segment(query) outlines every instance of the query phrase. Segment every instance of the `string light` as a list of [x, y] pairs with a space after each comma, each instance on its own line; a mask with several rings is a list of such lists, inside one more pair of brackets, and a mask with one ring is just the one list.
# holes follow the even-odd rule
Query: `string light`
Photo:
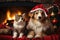
[[54, 16], [55, 15], [53, 11], [51, 14], [51, 16]]
[[57, 23], [58, 21], [55, 17], [52, 21], [53, 23]]

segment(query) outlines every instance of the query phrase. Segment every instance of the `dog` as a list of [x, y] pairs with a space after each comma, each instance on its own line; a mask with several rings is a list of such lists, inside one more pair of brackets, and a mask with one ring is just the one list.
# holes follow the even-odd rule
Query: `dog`
[[45, 36], [45, 34], [43, 32], [47, 30], [48, 28], [52, 28], [50, 27], [52, 26], [50, 22], [46, 16], [46, 15], [42, 10], [38, 10], [33, 12], [32, 11], [33, 15], [30, 19], [28, 23], [27, 28], [28, 30], [32, 30], [28, 33], [27, 38], [31, 38], [36, 37], [34, 38], [41, 37]]
[[23, 30], [25, 26], [25, 22], [24, 19], [25, 21], [24, 16], [26, 14], [18, 15], [16, 13], [15, 18], [13, 25], [14, 29], [13, 34], [13, 38], [16, 38], [18, 35], [19, 33], [19, 38], [23, 38], [22, 37], [24, 33], [23, 32]]

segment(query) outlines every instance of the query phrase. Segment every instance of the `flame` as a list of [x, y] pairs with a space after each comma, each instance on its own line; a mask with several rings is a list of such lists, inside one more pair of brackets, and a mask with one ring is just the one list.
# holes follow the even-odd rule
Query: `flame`
[[21, 13], [22, 12], [18, 11], [18, 15], [21, 15]]
[[6, 19], [1, 23], [3, 24], [7, 22], [7, 19]]
[[7, 11], [7, 19], [10, 20], [11, 20], [10, 13], [10, 11]]
[[[8, 19], [9, 20], [14, 20], [15, 18], [15, 13], [11, 14], [9, 10], [8, 10], [6, 14], [7, 15], [6, 18], [2, 24], [6, 23]], [[19, 15], [21, 15], [21, 12], [19, 11], [16, 13]]]
[[14, 20], [15, 18], [15, 16], [13, 15], [11, 15], [10, 11], [7, 11], [7, 20]]

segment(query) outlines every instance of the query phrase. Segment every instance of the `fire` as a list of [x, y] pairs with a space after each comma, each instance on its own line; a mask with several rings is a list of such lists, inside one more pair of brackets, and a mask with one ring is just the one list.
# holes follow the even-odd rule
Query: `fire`
[[[15, 15], [16, 13], [15, 13], [11, 14], [9, 10], [8, 10], [6, 14], [7, 15], [5, 20], [4, 20], [3, 24], [7, 22], [7, 20], [14, 20], [15, 19]], [[18, 10], [17, 14], [20, 15], [21, 15], [21, 12], [19, 11]]]
[[15, 14], [11, 15], [10, 11], [7, 11], [7, 20], [14, 20], [15, 18]]
[[7, 22], [7, 19], [6, 19], [1, 23], [3, 24]]
[[21, 15], [21, 13], [22, 12], [18, 11], [18, 15]]

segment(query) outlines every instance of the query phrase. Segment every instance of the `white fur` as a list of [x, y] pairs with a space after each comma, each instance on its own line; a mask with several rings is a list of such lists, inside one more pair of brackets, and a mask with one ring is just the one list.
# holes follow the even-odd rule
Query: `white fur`
[[[36, 12], [34, 16], [35, 16], [35, 19], [39, 19], [39, 17], [42, 17], [41, 13], [43, 12], [39, 10], [37, 11]], [[39, 14], [36, 14], [37, 13]], [[37, 16], [36, 17], [36, 15], [37, 15]]]
[[[49, 25], [47, 24], [46, 26], [46, 23], [43, 24], [39, 21], [38, 20], [34, 23], [32, 19], [30, 19], [30, 20], [27, 27], [33, 30], [34, 30], [35, 34], [36, 34], [35, 37], [36, 38], [37, 37], [41, 37], [45, 35], [42, 33], [42, 31], [46, 31], [49, 27], [50, 23]], [[41, 33], [43, 34], [38, 34]]]
[[32, 35], [28, 35], [27, 38], [32, 38], [33, 36]]
[[[38, 33], [42, 33], [43, 29], [45, 31], [46, 30], [48, 26], [43, 23], [42, 24], [39, 18], [40, 16], [42, 19], [42, 13], [41, 15], [42, 11], [43, 10], [40, 10], [36, 11], [38, 14], [35, 13], [34, 15], [34, 19], [32, 18], [31, 17], [27, 26], [28, 30], [29, 28], [32, 29], [35, 33], [36, 34], [35, 37], [41, 37], [43, 35]], [[44, 27], [44, 25], [45, 25], [45, 26]]]
[[[37, 35], [34, 37], [39, 37], [41, 36], [37, 36], [38, 33], [41, 33], [43, 28], [40, 22], [38, 21], [37, 20], [35, 24], [32, 20], [31, 18], [30, 20], [27, 27], [29, 28], [27, 29], [31, 28], [30, 29], [34, 30], [35, 34]], [[33, 37], [33, 35], [29, 35], [26, 37], [31, 38]]]
[[[22, 32], [21, 32], [25, 25], [25, 23], [22, 19], [21, 21], [22, 18], [20, 16], [20, 18], [17, 22], [15, 19], [13, 25], [15, 33], [14, 31], [13, 34], [13, 38], [16, 38], [17, 36], [17, 32], [19, 33], [19, 38], [22, 38], [23, 34]], [[17, 31], [16, 31], [16, 30], [17, 30]]]
[[31, 18], [28, 25], [29, 27], [29, 28], [33, 29], [35, 32], [36, 33], [40, 33], [42, 30], [42, 25], [38, 20], [35, 24], [32, 20]]
[[16, 38], [17, 36], [17, 32], [14, 31], [13, 34], [13, 38]]
[[23, 28], [25, 26], [19, 25], [18, 26], [19, 22], [14, 21], [14, 25], [13, 23], [14, 27], [15, 28], [17, 29], [18, 28]]
[[39, 35], [35, 35], [35, 39], [37, 37], [42, 37]]
[[19, 36], [19, 38], [22, 38], [23, 34], [24, 33], [20, 33]]

